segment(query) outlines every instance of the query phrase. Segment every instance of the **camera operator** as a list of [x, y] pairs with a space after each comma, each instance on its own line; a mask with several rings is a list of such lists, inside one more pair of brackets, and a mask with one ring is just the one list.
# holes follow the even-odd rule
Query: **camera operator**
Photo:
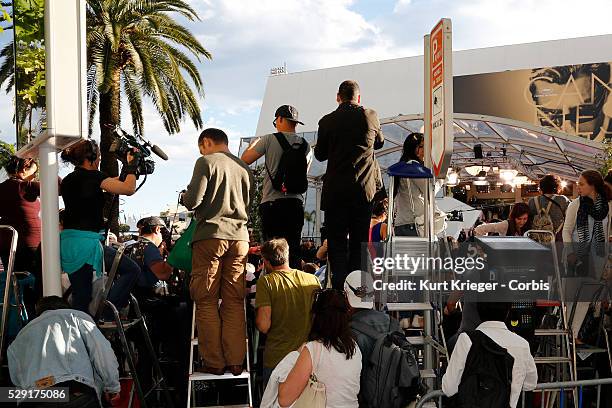
[[[137, 165], [131, 153], [127, 153], [127, 163], [121, 171], [127, 175], [125, 181], [107, 176], [99, 171], [100, 155], [98, 144], [92, 139], [80, 141], [64, 150], [61, 155], [63, 161], [74, 165], [76, 169], [63, 179], [60, 189], [65, 206], [63, 230], [61, 234], [61, 259], [63, 271], [68, 274], [72, 288], [73, 308], [89, 313], [89, 307], [92, 297], [92, 283], [94, 271], [98, 279], [103, 275], [102, 260], [110, 268], [116, 253], [115, 248], [103, 247], [105, 226], [104, 215], [105, 196], [104, 191], [115, 194], [132, 195], [135, 191]], [[136, 263], [127, 257], [122, 257], [115, 280], [108, 296], [108, 300], [119, 309], [127, 305], [130, 293], [140, 274], [140, 269]]]

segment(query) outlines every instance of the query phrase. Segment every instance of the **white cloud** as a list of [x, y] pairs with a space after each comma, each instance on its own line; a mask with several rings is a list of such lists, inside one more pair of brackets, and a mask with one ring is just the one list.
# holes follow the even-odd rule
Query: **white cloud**
[[407, 8], [412, 2], [411, 0], [398, 0], [395, 5], [393, 11], [395, 13], [401, 12]]

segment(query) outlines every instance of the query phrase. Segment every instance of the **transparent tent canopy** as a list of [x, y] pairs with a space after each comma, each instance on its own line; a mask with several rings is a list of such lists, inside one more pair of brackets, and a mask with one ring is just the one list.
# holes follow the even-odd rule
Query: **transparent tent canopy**
[[[474, 165], [511, 167], [533, 180], [549, 173], [555, 174], [566, 180], [576, 180], [582, 170], [600, 168], [604, 158], [603, 144], [585, 138], [514, 120], [481, 115], [455, 113], [454, 118], [454, 148], [450, 166], [460, 173], [461, 180], [467, 180], [471, 176], [462, 169]], [[381, 124], [385, 139], [385, 147], [375, 152], [383, 173], [385, 169], [399, 160], [403, 143], [407, 135], [413, 132], [422, 132], [423, 124], [423, 115], [415, 114], [382, 119]], [[309, 178], [313, 187], [317, 185], [326, 169], [326, 164], [314, 159], [309, 171]], [[305, 132], [300, 134], [313, 146], [316, 142], [316, 132]], [[474, 159], [474, 146], [479, 144], [482, 148], [483, 159]], [[253, 138], [242, 138], [240, 148], [240, 155], [244, 150]]]
[[[563, 180], [575, 181], [583, 170], [600, 168], [604, 158], [604, 147], [602, 143], [577, 136], [522, 122], [502, 118], [480, 115], [455, 113], [454, 118], [454, 142], [451, 166], [459, 175], [462, 182], [470, 181], [475, 177], [464, 170], [466, 167], [473, 166], [508, 168], [513, 169], [532, 180], [536, 180], [545, 174], [551, 173], [560, 176]], [[404, 140], [411, 132], [423, 132], [423, 114], [414, 114], [382, 119], [381, 124], [385, 139], [384, 147], [376, 152], [376, 157], [383, 172], [384, 182], [387, 187], [389, 182], [385, 169], [399, 161]], [[305, 210], [312, 215], [313, 222], [305, 222], [303, 236], [319, 236], [314, 225], [320, 225], [320, 216], [317, 205], [317, 195], [322, 183], [321, 177], [326, 172], [326, 164], [313, 159], [309, 172], [309, 188], [305, 197]], [[316, 144], [317, 131], [300, 133], [312, 146]], [[241, 155], [255, 137], [241, 138], [239, 155]], [[481, 145], [484, 159], [475, 159], [474, 145]], [[263, 164], [263, 157], [254, 164]]]

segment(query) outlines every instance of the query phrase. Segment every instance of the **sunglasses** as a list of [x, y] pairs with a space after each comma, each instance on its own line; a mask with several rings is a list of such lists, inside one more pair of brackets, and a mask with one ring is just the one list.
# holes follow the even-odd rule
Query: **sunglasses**
[[372, 297], [374, 295], [374, 291], [368, 291], [366, 286], [360, 286], [356, 288], [355, 288], [347, 282], [345, 282], [346, 284], [355, 295], [356, 296], [360, 298]]

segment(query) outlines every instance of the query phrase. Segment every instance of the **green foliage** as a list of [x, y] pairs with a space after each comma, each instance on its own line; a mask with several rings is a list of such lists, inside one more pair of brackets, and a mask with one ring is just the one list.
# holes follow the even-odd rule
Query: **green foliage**
[[169, 134], [180, 132], [180, 124], [185, 116], [190, 117], [197, 129], [203, 125], [198, 97], [203, 95], [203, 82], [196, 66], [184, 49], [199, 61], [202, 57], [210, 59], [211, 55], [190, 31], [176, 22], [172, 15], [180, 15], [192, 21], [198, 19], [196, 12], [186, 1], [180, 0], [89, 0], [87, 9], [88, 89], [90, 108], [90, 132], [98, 101], [105, 103], [101, 95], [118, 92], [120, 82], [130, 110], [134, 132], [142, 135], [144, 123], [142, 108], [143, 96], [150, 97]]
[[[0, 3], [0, 33], [2, 33], [5, 29], [9, 29], [10, 27], [10, 23], [12, 22], [12, 18], [7, 9], [11, 4], [10, 2], [5, 3], [4, 2]], [[3, 27], [2, 23], [6, 24]]]
[[0, 169], [4, 168], [8, 163], [9, 160], [11, 156], [15, 154], [15, 149], [14, 145], [1, 141], [0, 142]]
[[120, 224], [119, 227], [119, 232], [122, 233], [126, 233], [130, 232], [130, 226], [127, 224]]
[[[6, 8], [11, 3], [3, 3], [0, 12], [0, 22], [10, 20], [14, 25], [10, 27], [4, 27], [14, 29], [17, 40], [16, 44], [11, 43], [6, 45], [0, 52], [0, 56], [3, 60], [0, 69], [0, 85], [7, 80], [6, 92], [10, 92], [15, 85], [17, 90], [15, 99], [16, 111], [14, 119], [18, 124], [18, 129], [20, 143], [31, 134], [45, 129], [44, 119], [33, 126], [32, 121], [34, 111], [40, 110], [40, 117], [45, 118], [45, 61], [44, 38], [44, 0], [15, 0], [13, 8], [19, 11], [12, 19]], [[15, 62], [14, 47], [17, 52], [17, 58]]]
[[602, 167], [600, 169], [601, 174], [605, 177], [609, 170], [612, 170], [612, 139], [606, 138], [603, 143], [604, 147], [603, 151], [604, 151]]

